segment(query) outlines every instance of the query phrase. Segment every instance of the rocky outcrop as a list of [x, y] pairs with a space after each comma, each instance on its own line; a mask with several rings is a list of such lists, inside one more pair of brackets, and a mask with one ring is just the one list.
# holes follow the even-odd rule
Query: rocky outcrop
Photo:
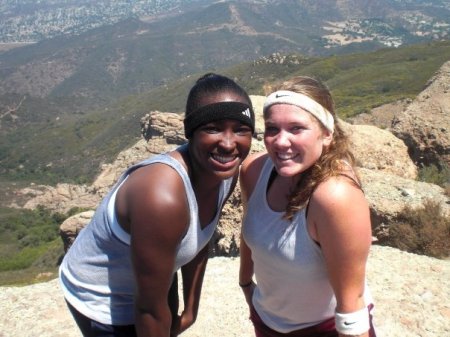
[[384, 105], [372, 110], [370, 114], [363, 114], [349, 120], [354, 124], [370, 124], [390, 131], [398, 138], [404, 141], [408, 148], [409, 154], [416, 165], [434, 166], [441, 167], [443, 162], [450, 166], [450, 62], [448, 60], [428, 82], [425, 89], [413, 100], [404, 100]]
[[[449, 207], [443, 189], [438, 186], [416, 181], [417, 169], [408, 155], [407, 148], [403, 142], [388, 131], [371, 126], [363, 125], [353, 125], [340, 121], [344, 130], [351, 138], [364, 187], [371, 208], [372, 220], [375, 235], [386, 235], [388, 224], [395, 220], [399, 212], [406, 206], [421, 206], [425, 200], [431, 199], [439, 202], [442, 206], [443, 210], [450, 214]], [[100, 195], [104, 195], [122, 172], [131, 164], [153, 154], [170, 149], [184, 141], [180, 134], [182, 127], [182, 119], [181, 115], [155, 112], [144, 117], [141, 122], [143, 133], [149, 137], [148, 141], [140, 141], [135, 146], [120, 154], [114, 163], [103, 167], [103, 172], [90, 188], [96, 191], [97, 201], [90, 206], [95, 207], [99, 200]], [[239, 187], [238, 186], [224, 209], [220, 224], [213, 241], [213, 255], [221, 255], [234, 256], [238, 254], [240, 220], [242, 212]], [[257, 135], [252, 144], [253, 151], [262, 151], [263, 143], [257, 128]], [[79, 201], [74, 197], [72, 204], [68, 203], [67, 208], [75, 206]], [[168, 122], [167, 127], [161, 131], [161, 126]], [[170, 143], [166, 140], [168, 135], [173, 138]], [[75, 223], [70, 217], [66, 222]], [[66, 234], [62, 231], [62, 236], [71, 236]], [[65, 222], [62, 227], [67, 227]]]
[[82, 212], [73, 216], [69, 218], [61, 224], [60, 229], [60, 235], [63, 242], [64, 248], [65, 253], [70, 247], [80, 231], [87, 225], [94, 214], [93, 210]]
[[378, 172], [392, 174], [409, 179], [416, 179], [417, 175], [417, 168], [409, 157], [407, 148], [404, 143], [390, 132], [370, 125], [353, 125], [340, 121], [344, 130], [350, 137], [352, 144], [353, 151], [356, 157], [358, 167]]
[[369, 112], [359, 114], [353, 117], [348, 118], [347, 122], [354, 124], [372, 125], [380, 128], [389, 130], [392, 126], [395, 116], [405, 110], [412, 101], [411, 99], [406, 99], [382, 105], [374, 108]]
[[425, 90], [404, 110], [394, 116], [392, 131], [394, 135], [403, 140], [408, 147], [411, 157], [416, 163], [428, 166], [433, 165], [440, 167], [442, 161], [450, 167], [450, 61], [442, 66], [438, 72], [429, 82]]
[[66, 212], [75, 207], [84, 208], [92, 208], [92, 206], [97, 204], [101, 197], [101, 191], [97, 191], [94, 187], [85, 185], [77, 185], [67, 184], [58, 184], [54, 187], [41, 185], [33, 186], [20, 190], [18, 193], [25, 197], [28, 196], [28, 200], [22, 208], [33, 209], [40, 205], [44, 205], [45, 207], [55, 211]]
[[157, 138], [161, 138], [166, 140], [167, 144], [181, 144], [186, 142], [184, 135], [184, 127], [182, 121], [182, 117], [180, 114], [170, 113], [161, 113], [155, 112], [145, 115], [141, 120], [141, 132], [145, 140], [149, 141], [151, 139]]
[[442, 215], [450, 217], [450, 207], [449, 198], [445, 193], [444, 189], [439, 186], [418, 181], [404, 178], [398, 175], [363, 168], [359, 170], [365, 195], [369, 203], [374, 237], [380, 239], [385, 239], [389, 234], [389, 227], [394, 223], [398, 221], [399, 215], [405, 207], [418, 208], [422, 207], [427, 201], [433, 201], [440, 205], [441, 209]]

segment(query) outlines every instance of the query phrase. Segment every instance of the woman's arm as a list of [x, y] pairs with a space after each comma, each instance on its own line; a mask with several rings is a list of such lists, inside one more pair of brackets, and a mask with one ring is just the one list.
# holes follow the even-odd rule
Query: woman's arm
[[208, 245], [202, 249], [196, 257], [190, 262], [182, 267], [181, 269], [183, 284], [183, 290], [184, 308], [180, 317], [175, 317], [176, 320], [172, 326], [172, 331], [171, 336], [176, 336], [190, 327], [196, 320], [198, 313], [204, 276], [207, 264], [209, 249]]
[[[254, 189], [264, 162], [267, 156], [263, 154], [257, 154], [248, 157], [241, 166], [240, 175], [241, 198], [243, 207], [243, 215], [242, 220], [244, 220], [247, 210], [247, 202]], [[252, 304], [252, 296], [255, 285], [253, 281], [254, 268], [251, 251], [246, 243], [241, 229], [240, 242], [240, 259], [239, 280], [239, 284], [244, 293], [245, 299], [250, 307]]]
[[136, 283], [135, 304], [135, 322], [137, 335], [141, 337], [158, 336], [164, 336], [169, 337], [172, 320], [171, 313], [168, 302], [168, 294], [172, 282], [177, 248], [186, 231], [189, 218], [187, 203], [183, 193], [184, 187], [181, 179], [177, 173], [166, 165], [155, 164], [140, 169], [133, 173], [122, 187], [118, 197], [126, 211], [129, 231], [131, 236], [131, 254]]
[[[181, 315], [176, 317], [172, 325], [172, 332], [171, 336], [176, 336], [184, 331], [195, 323], [198, 313], [204, 276], [209, 255], [209, 244], [203, 248], [193, 260], [181, 268], [183, 283], [183, 289], [184, 309]], [[224, 205], [233, 192], [238, 180], [238, 175], [236, 174], [233, 178], [229, 191], [224, 200], [223, 205]]]
[[[319, 242], [324, 255], [330, 281], [336, 297], [337, 303], [336, 311], [343, 314], [356, 312], [366, 307], [369, 303], [364, 303], [364, 294], [366, 265], [372, 238], [369, 207], [361, 190], [345, 178], [337, 177], [328, 180], [320, 185], [315, 191], [311, 200], [308, 218], [308, 224], [312, 237]], [[359, 336], [369, 336], [366, 332]]]
[[255, 285], [253, 281], [253, 273], [254, 275], [253, 263], [251, 255], [251, 251], [245, 242], [245, 241], [241, 233], [240, 240], [240, 259], [239, 280], [239, 284], [244, 294], [247, 303], [251, 308], [252, 304], [252, 297]]

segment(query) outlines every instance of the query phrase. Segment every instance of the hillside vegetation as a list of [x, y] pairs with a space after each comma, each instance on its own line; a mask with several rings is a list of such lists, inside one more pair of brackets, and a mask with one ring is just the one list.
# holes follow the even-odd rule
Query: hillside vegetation
[[[72, 115], [62, 115], [56, 118], [49, 115], [45, 122], [31, 121], [17, 129], [0, 132], [0, 142], [1, 182], [16, 181], [52, 184], [59, 182], [87, 183], [92, 180], [99, 171], [99, 164], [112, 161], [119, 152], [140, 139], [140, 118], [151, 110], [182, 112], [188, 91], [196, 79], [204, 72], [188, 76], [138, 95], [127, 96], [114, 104], [91, 112]], [[424, 88], [427, 81], [444, 62], [450, 59], [450, 41], [444, 41], [404, 47], [384, 49], [369, 53], [360, 53], [322, 57], [309, 57], [293, 54], [284, 56], [277, 54], [224, 69], [210, 69], [234, 78], [247, 89], [250, 94], [264, 94], [264, 86], [297, 75], [308, 75], [320, 78], [329, 86], [335, 98], [338, 114], [342, 118], [350, 117], [382, 104], [405, 98], [412, 98]]]
[[39, 275], [41, 279], [45, 278], [46, 272], [53, 276], [58, 262], [63, 253], [62, 242], [59, 236], [59, 224], [69, 216], [58, 213], [52, 213], [44, 208], [40, 207], [35, 210], [25, 210], [6, 208], [0, 208], [0, 285], [9, 284], [14, 284], [29, 283]]

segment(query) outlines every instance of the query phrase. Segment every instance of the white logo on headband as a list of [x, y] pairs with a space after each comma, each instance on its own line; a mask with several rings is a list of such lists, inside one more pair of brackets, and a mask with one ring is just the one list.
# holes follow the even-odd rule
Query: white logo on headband
[[250, 109], [248, 107], [246, 110], [242, 111], [242, 114], [250, 119], [251, 119]]
[[290, 96], [289, 94], [285, 93], [284, 94], [276, 93], [275, 97], [278, 98]]

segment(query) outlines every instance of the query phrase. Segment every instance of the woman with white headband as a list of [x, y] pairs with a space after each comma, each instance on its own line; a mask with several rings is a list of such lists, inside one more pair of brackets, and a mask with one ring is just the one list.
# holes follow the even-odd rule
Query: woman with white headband
[[375, 336], [370, 311], [373, 307], [371, 295], [366, 284], [366, 265], [371, 243], [371, 228], [369, 208], [354, 168], [354, 158], [349, 148], [349, 141], [337, 123], [330, 92], [323, 84], [309, 77], [297, 77], [282, 84], [279, 89], [268, 96], [264, 106], [265, 133], [264, 140], [267, 152], [249, 156], [243, 163], [240, 177], [244, 212], [240, 252], [241, 259], [239, 282], [250, 309], [250, 315], [257, 337], [296, 336], [324, 337], [335, 336]]

